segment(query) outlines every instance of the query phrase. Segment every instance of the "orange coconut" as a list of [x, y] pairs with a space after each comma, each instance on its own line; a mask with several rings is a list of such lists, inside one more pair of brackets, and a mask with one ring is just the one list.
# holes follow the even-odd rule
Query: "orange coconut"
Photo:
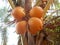
[[26, 27], [27, 23], [26, 21], [21, 21], [17, 23], [16, 26], [16, 33], [18, 34], [22, 34], [22, 35], [26, 33], [26, 29], [27, 25]]
[[13, 17], [17, 20], [21, 20], [25, 15], [24, 8], [20, 7], [15, 7], [12, 11], [12, 13], [11, 13]]
[[44, 11], [41, 7], [37, 6], [35, 7], [33, 7], [30, 11], [30, 16], [32, 17], [36, 17], [40, 18], [44, 16]]
[[31, 34], [36, 34], [38, 31], [42, 30], [43, 26], [42, 20], [38, 18], [34, 17], [33, 17], [31, 18], [30, 18], [28, 22], [29, 26], [29, 30]]

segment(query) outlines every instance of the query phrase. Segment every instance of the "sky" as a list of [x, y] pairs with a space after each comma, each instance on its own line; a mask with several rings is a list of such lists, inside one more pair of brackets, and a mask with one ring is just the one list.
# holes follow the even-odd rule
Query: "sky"
[[2, 2], [2, 0], [0, 0], [0, 8], [4, 7], [5, 6], [5, 2]]
[[5, 1], [0, 0], [0, 9], [4, 7], [8, 7], [10, 5]]

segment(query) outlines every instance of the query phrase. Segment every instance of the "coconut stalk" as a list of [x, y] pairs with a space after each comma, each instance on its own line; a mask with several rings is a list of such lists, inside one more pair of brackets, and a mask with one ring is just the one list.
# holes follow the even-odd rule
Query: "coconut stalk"
[[36, 4], [33, 6], [39, 6], [40, 5], [42, 1], [40, 0], [36, 0]]
[[53, 0], [49, 0], [47, 3], [46, 7], [44, 9], [44, 14], [45, 16], [47, 11], [50, 7], [50, 6], [53, 2]]
[[[29, 17], [30, 19], [29, 12], [32, 7], [32, 0], [25, 0], [25, 8], [26, 16], [27, 20], [26, 21], [28, 22]], [[28, 45], [34, 45], [34, 41], [32, 35], [28, 32], [27, 32], [28, 40], [27, 38], [28, 43], [27, 41]], [[27, 27], [27, 31], [30, 30], [28, 28], [28, 24]]]
[[8, 1], [13, 9], [14, 7], [15, 9], [15, 6], [13, 2], [11, 1], [13, 0], [8, 0]]

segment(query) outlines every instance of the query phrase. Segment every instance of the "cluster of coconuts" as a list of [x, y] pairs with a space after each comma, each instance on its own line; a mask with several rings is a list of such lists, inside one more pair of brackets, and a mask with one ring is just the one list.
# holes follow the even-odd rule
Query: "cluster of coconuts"
[[40, 6], [36, 6], [32, 8], [29, 12], [29, 15], [30, 17], [27, 22], [24, 18], [24, 21], [23, 18], [27, 16], [26, 15], [24, 8], [20, 7], [16, 7], [13, 9], [11, 14], [14, 18], [15, 19], [19, 22], [16, 22], [16, 26], [15, 24], [16, 28], [15, 26], [17, 34], [21, 34], [22, 35], [26, 33], [27, 31], [31, 33], [33, 35], [42, 30], [43, 28], [43, 23], [44, 11]]

